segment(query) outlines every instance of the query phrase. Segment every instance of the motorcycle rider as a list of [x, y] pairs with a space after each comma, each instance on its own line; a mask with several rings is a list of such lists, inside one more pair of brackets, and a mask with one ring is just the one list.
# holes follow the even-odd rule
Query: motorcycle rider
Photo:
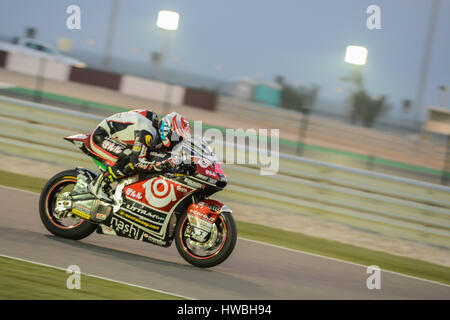
[[157, 114], [151, 110], [137, 109], [127, 112], [117, 113], [101, 121], [91, 135], [90, 140], [91, 149], [102, 158], [114, 163], [114, 165], [108, 166], [103, 174], [99, 174], [89, 185], [90, 192], [98, 198], [108, 203], [115, 203], [106, 193], [107, 188], [116, 180], [132, 174], [139, 170], [162, 172], [176, 167], [175, 159], [171, 158], [161, 161], [153, 159], [147, 160], [150, 151], [156, 151], [167, 154], [177, 146], [184, 139], [190, 137], [190, 129], [188, 121], [182, 116], [175, 112], [166, 115], [159, 120]]

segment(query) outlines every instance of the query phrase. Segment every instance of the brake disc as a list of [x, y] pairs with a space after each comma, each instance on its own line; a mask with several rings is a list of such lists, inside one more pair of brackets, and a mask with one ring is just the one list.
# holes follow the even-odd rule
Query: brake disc
[[210, 235], [208, 240], [204, 242], [200, 242], [195, 240], [191, 238], [189, 240], [189, 244], [196, 249], [207, 250], [211, 248], [215, 245], [218, 235], [218, 230], [216, 225], [214, 224], [211, 230]]

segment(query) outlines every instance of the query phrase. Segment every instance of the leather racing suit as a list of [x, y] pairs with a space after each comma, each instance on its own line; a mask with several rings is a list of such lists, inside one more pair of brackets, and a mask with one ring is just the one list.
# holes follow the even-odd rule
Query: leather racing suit
[[175, 144], [168, 148], [161, 148], [162, 146], [158, 132], [159, 122], [157, 115], [150, 110], [137, 109], [127, 112], [117, 113], [101, 121], [91, 135], [90, 145], [92, 150], [103, 159], [108, 160], [109, 163], [114, 162], [114, 164], [107, 167], [105, 173], [97, 177], [90, 185], [91, 192], [98, 197], [106, 202], [113, 203], [113, 201], [106, 195], [105, 188], [118, 179], [132, 174], [137, 170], [143, 170], [152, 172], [159, 172], [169, 168], [175, 167], [174, 159], [147, 161], [147, 155], [152, 151], [159, 150], [167, 153], [175, 147]]

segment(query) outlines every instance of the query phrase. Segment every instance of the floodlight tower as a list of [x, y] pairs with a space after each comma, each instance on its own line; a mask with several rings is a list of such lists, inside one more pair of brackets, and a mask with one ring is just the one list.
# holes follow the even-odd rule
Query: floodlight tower
[[[169, 50], [170, 38], [170, 34], [178, 29], [179, 23], [179, 13], [172, 11], [166, 10], [162, 10], [158, 12], [157, 23], [157, 27], [163, 31], [164, 35], [164, 43], [162, 53], [162, 57], [161, 62], [163, 69], [167, 68], [167, 64]], [[166, 96], [164, 100], [164, 112], [167, 114], [170, 110], [170, 96], [172, 87], [170, 83], [167, 83], [166, 92]], [[165, 78], [166, 82], [168, 82], [168, 71]]]

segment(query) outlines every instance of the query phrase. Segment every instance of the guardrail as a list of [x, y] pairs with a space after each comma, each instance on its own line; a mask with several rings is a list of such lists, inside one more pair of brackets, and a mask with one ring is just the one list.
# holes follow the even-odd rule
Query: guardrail
[[[231, 200], [275, 209], [286, 213], [334, 221], [358, 228], [387, 235], [450, 248], [450, 188], [443, 186], [351, 168], [280, 153], [280, 168], [278, 174], [270, 176], [260, 176], [258, 168], [250, 166], [223, 164], [229, 180], [229, 186], [216, 196], [225, 200]], [[93, 168], [94, 164], [73, 145], [63, 140], [64, 136], [79, 132], [91, 132], [103, 117], [62, 109], [11, 98], [0, 97], [0, 151], [58, 163], [66, 166], [81, 165]], [[243, 152], [255, 152], [248, 148], [237, 146]]]
[[297, 135], [299, 142], [304, 143], [299, 131], [304, 130], [304, 136], [318, 143], [326, 142], [329, 147], [331, 143], [339, 145], [341, 150], [356, 151], [362, 155], [379, 157], [421, 166], [427, 166], [441, 171], [444, 166], [446, 148], [445, 144], [418, 138], [414, 136], [408, 138], [397, 134], [378, 131], [337, 122], [312, 114], [308, 116], [308, 125], [300, 129], [304, 115], [297, 111], [267, 107], [261, 112], [262, 107], [249, 102], [237, 100], [225, 97], [220, 97], [218, 106], [219, 110], [233, 114], [241, 118], [245, 117], [250, 121], [255, 119], [272, 126], [283, 128], [283, 132], [290, 132]]

